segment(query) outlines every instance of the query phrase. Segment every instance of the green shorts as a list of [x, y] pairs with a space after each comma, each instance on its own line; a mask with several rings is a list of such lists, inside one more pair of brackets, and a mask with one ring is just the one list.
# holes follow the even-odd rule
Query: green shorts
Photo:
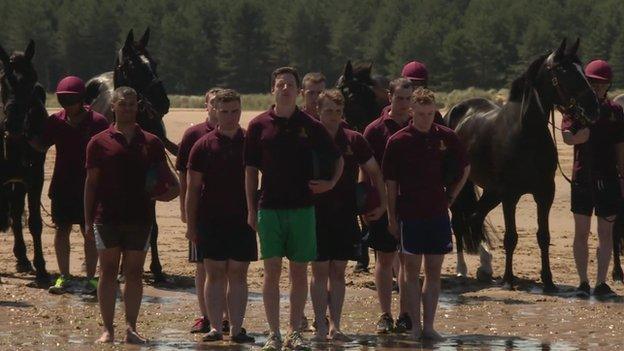
[[294, 209], [260, 209], [258, 212], [258, 220], [257, 229], [260, 242], [260, 249], [261, 259], [267, 259], [275, 257], [286, 257], [290, 260], [296, 262], [307, 262], [314, 261], [317, 256], [315, 211], [313, 206], [309, 207]]

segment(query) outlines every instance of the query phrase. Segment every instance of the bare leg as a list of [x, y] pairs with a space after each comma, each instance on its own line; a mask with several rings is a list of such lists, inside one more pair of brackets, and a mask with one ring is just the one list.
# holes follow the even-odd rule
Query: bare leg
[[613, 239], [612, 234], [614, 217], [605, 218], [601, 217], [598, 217], [598, 233], [599, 245], [597, 251], [597, 255], [598, 267], [596, 284], [605, 283], [611, 258], [613, 246]]
[[124, 292], [123, 290], [127, 326], [126, 333], [126, 343], [141, 344], [148, 341], [138, 333], [136, 325], [143, 294], [143, 285], [142, 281], [143, 267], [146, 255], [146, 251], [136, 250], [125, 250], [122, 257], [123, 263], [123, 270], [125, 281]]
[[206, 272], [205, 294], [204, 298], [206, 303], [211, 329], [221, 334], [222, 324], [223, 311], [226, 305], [227, 271], [227, 261], [217, 261], [209, 259], [204, 259], [204, 265]]
[[392, 278], [393, 278], [392, 272], [393, 264], [396, 256], [396, 252], [387, 253], [381, 252], [377, 252], [377, 258], [375, 266], [375, 281], [378, 298], [382, 314], [385, 313], [392, 315], [391, 310]]
[[440, 280], [442, 264], [444, 259], [444, 255], [425, 255], [424, 260], [425, 282], [424, 282], [422, 299], [423, 303], [423, 337], [435, 340], [441, 340], [442, 336], [435, 331], [434, 324], [435, 316], [441, 288], [441, 284]]
[[403, 267], [401, 263], [403, 260], [404, 253], [398, 253], [397, 255], [399, 263], [398, 272], [398, 278], [397, 278], [399, 289], [399, 316], [409, 312], [410, 309], [409, 304], [410, 300], [409, 300], [406, 288], [406, 280]]
[[206, 305], [204, 292], [206, 279], [206, 271], [202, 262], [198, 262], [196, 265], [195, 283], [197, 299], [198, 299], [198, 303], [201, 315], [205, 318], [208, 318], [208, 314]]
[[263, 296], [263, 301], [268, 324], [269, 324], [270, 332], [272, 332], [279, 336], [280, 321], [279, 316], [280, 308], [279, 281], [281, 273], [282, 262], [282, 258], [278, 257], [264, 259], [264, 273]]
[[295, 331], [299, 331], [301, 327], [301, 321], [303, 317], [305, 305], [307, 298], [308, 289], [307, 272], [308, 262], [304, 263], [289, 261], [290, 281], [290, 319], [289, 332]]
[[341, 332], [340, 323], [341, 325], [341, 318], [345, 295], [345, 272], [347, 264], [347, 261], [331, 261], [329, 269], [329, 301], [330, 323], [330, 336], [334, 336], [336, 333]]
[[[98, 255], [96, 247], [94, 240], [85, 240], [83, 245], [85, 257], [87, 279], [91, 279], [95, 276], [96, 268], [97, 270]], [[84, 239], [84, 226], [80, 224], [80, 229]]]
[[243, 262], [231, 260], [228, 260], [227, 267], [227, 304], [229, 312], [230, 324], [230, 335], [235, 336], [239, 334], [241, 330], [246, 310], [248, 294], [247, 274], [249, 262]]
[[589, 251], [588, 250], [588, 240], [591, 223], [591, 217], [586, 215], [574, 214], [575, 231], [573, 247], [573, 251], [576, 267], [580, 282], [589, 282], [587, 272]]
[[327, 311], [329, 299], [330, 297], [328, 293], [328, 283], [330, 267], [330, 261], [325, 261], [321, 262], [312, 262], [312, 275], [310, 291], [316, 324], [314, 341], [322, 341], [326, 340], [328, 331], [327, 325], [325, 323], [325, 318]]
[[405, 272], [407, 296], [411, 301], [410, 306], [410, 316], [412, 320], [412, 325], [411, 338], [415, 340], [420, 338], [422, 333], [422, 328], [420, 315], [421, 301], [420, 273], [423, 257], [422, 255], [409, 255], [404, 255], [402, 264]]
[[114, 325], [113, 327], [116, 297], [117, 283], [117, 275], [119, 268], [119, 264], [121, 253], [120, 248], [111, 248], [98, 251], [100, 262], [100, 279], [98, 285], [98, 289], [97, 293], [101, 316], [103, 321], [104, 331], [100, 338], [95, 342], [102, 343], [114, 342]]
[[[70, 269], [69, 265], [70, 259], [70, 234], [72, 227], [71, 225], [62, 225], [57, 227], [54, 238], [54, 245], [59, 271], [62, 276], [70, 276]], [[86, 255], [86, 249], [85, 252]]]

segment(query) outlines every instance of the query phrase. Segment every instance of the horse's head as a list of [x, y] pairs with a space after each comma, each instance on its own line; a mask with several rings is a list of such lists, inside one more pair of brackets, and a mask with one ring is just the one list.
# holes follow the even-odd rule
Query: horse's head
[[570, 47], [566, 49], [566, 40], [564, 39], [558, 49], [545, 56], [540, 65], [534, 63], [528, 72], [534, 71], [534, 74], [529, 73], [529, 77], [533, 77], [533, 85], [541, 95], [549, 95], [554, 106], [562, 112], [577, 120], [584, 125], [589, 125], [595, 122], [599, 116], [599, 102], [584, 73], [577, 52], [579, 45], [579, 39]]
[[354, 129], [362, 131], [368, 123], [379, 116], [383, 107], [378, 100], [375, 88], [377, 84], [371, 77], [372, 64], [358, 65], [354, 68], [349, 60], [345, 66], [342, 76], [338, 80], [336, 86], [342, 93], [345, 99], [344, 115], [346, 120]]
[[12, 136], [18, 136], [24, 133], [34, 133], [40, 127], [47, 115], [45, 111], [45, 91], [37, 82], [37, 75], [32, 62], [35, 50], [34, 42], [31, 40], [24, 52], [14, 52], [10, 57], [0, 45], [0, 61], [3, 67], [0, 77], [0, 90], [2, 109], [0, 116], [0, 128]]
[[151, 56], [147, 50], [147, 45], [149, 41], [150, 30], [148, 28], [138, 42], [134, 40], [133, 29], [130, 30], [123, 46], [118, 52], [115, 64], [114, 77], [114, 82], [115, 88], [122, 86], [129, 86], [136, 90], [141, 99], [146, 99], [154, 110], [158, 114], [157, 118], [162, 118], [169, 110], [169, 101], [162, 81], [158, 78], [157, 71], [157, 63]]

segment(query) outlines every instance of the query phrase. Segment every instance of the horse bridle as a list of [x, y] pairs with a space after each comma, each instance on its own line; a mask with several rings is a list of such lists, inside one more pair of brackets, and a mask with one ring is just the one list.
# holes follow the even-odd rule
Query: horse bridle
[[[150, 91], [154, 86], [162, 86], [162, 82], [156, 74], [152, 71], [151, 71], [153, 78], [141, 89], [136, 89], [139, 106], [140, 109], [144, 110], [148, 118], [151, 119], [156, 118], [159, 112], [154, 108], [152, 104], [145, 96], [144, 92]], [[126, 66], [121, 49], [118, 55], [118, 59], [119, 63], [117, 66], [117, 68], [122, 75], [123, 81], [129, 81], [128, 75], [126, 71]]]

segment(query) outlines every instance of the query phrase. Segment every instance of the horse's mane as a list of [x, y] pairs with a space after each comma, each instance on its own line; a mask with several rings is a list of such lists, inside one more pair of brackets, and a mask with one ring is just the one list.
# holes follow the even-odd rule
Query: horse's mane
[[540, 68], [550, 53], [539, 56], [531, 63], [526, 71], [512, 82], [510, 91], [508, 101], [520, 102], [525, 92], [528, 85], [532, 84]]

